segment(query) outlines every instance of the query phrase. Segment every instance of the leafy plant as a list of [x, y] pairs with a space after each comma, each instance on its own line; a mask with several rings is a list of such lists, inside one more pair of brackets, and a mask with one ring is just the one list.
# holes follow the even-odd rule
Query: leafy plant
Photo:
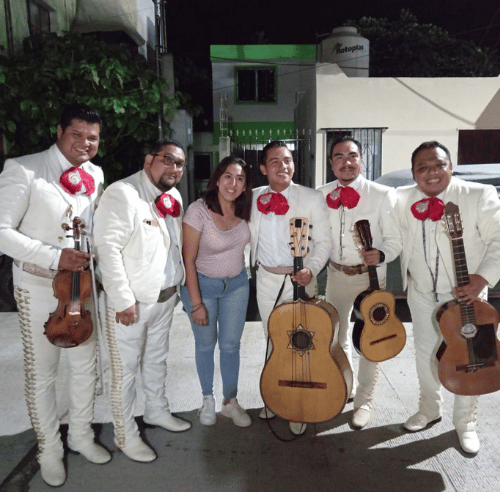
[[357, 21], [347, 21], [347, 25], [358, 27], [360, 33], [370, 41], [370, 76], [377, 77], [474, 77], [497, 76], [500, 71], [498, 60], [495, 53], [488, 49], [477, 46], [474, 42], [461, 40], [450, 36], [448, 32], [433, 24], [420, 24], [414, 14], [403, 8], [399, 18], [393, 21], [383, 18], [364, 17]]
[[168, 87], [165, 78], [158, 78], [155, 71], [149, 68], [144, 58], [131, 52], [130, 47], [124, 44], [112, 46], [106, 45], [94, 36], [68, 33], [62, 36], [52, 35], [45, 36], [37, 46], [12, 58], [0, 57], [0, 130], [3, 130], [8, 156], [12, 157], [41, 151], [54, 142], [57, 126], [61, 112], [65, 105], [76, 102], [84, 103], [99, 111], [103, 120], [99, 156], [94, 161], [103, 167], [108, 184], [142, 168], [145, 146], [157, 139], [159, 134], [159, 115], [164, 135], [168, 135], [172, 132], [168, 121], [181, 102], [186, 106], [190, 101], [188, 96], [177, 92], [172, 98], [167, 95]]

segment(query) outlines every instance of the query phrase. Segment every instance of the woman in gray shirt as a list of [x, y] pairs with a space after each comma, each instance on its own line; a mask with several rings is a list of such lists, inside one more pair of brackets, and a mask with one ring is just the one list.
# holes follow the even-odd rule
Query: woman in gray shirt
[[200, 410], [200, 422], [204, 425], [212, 425], [216, 423], [215, 402], [213, 391], [215, 345], [219, 342], [221, 375], [223, 384], [222, 414], [232, 419], [237, 426], [245, 427], [251, 425], [251, 419], [236, 401], [240, 359], [240, 342], [245, 322], [249, 291], [249, 284], [244, 259], [244, 250], [250, 239], [250, 232], [248, 226], [252, 199], [251, 170], [242, 159], [230, 156], [223, 159], [213, 173], [204, 197], [189, 205], [183, 220], [183, 256], [186, 272], [186, 285], [181, 288], [181, 298], [190, 319], [195, 339], [195, 359], [203, 396], [203, 404]]

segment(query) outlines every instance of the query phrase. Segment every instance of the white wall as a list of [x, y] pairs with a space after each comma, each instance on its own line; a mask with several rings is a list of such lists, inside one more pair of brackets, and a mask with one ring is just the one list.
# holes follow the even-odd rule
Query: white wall
[[[306, 65], [295, 64], [291, 61], [283, 60], [278, 61], [270, 60], [263, 62], [256, 63], [238, 62], [212, 62], [213, 104], [214, 121], [219, 122], [219, 115], [221, 96], [227, 96], [228, 115], [236, 122], [247, 122], [258, 121], [262, 122], [275, 121], [293, 121], [296, 102], [296, 93], [307, 90], [313, 83], [315, 67], [310, 62]], [[255, 67], [260, 65], [277, 68], [277, 82], [278, 104], [235, 104], [235, 67], [239, 68], [244, 66]]]
[[480, 128], [485, 129], [500, 128], [500, 77], [482, 78], [349, 78], [334, 65], [319, 64], [317, 68], [316, 91], [316, 184], [320, 185], [325, 174], [324, 169], [326, 162], [325, 141], [326, 135], [321, 128], [364, 128], [387, 127], [382, 140], [382, 174], [398, 169], [410, 167], [411, 152], [422, 142], [429, 140], [438, 140], [448, 147], [452, 156], [452, 161], [456, 164], [459, 130]]

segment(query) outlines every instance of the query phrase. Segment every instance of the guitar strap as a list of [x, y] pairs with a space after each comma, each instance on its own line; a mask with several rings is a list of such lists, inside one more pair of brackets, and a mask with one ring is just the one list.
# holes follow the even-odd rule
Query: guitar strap
[[433, 273], [429, 265], [426, 248], [427, 246], [427, 241], [425, 227], [425, 221], [422, 221], [422, 229], [423, 245], [424, 255], [427, 266], [430, 273], [433, 286], [433, 291], [434, 297], [436, 302], [439, 302], [439, 299], [437, 291], [437, 286], [439, 267], [439, 256], [440, 258], [439, 248], [437, 247], [435, 268], [435, 272]]
[[279, 300], [283, 292], [286, 280], [288, 276], [290, 276], [291, 275], [288, 274], [284, 275], [284, 279], [279, 291], [278, 295], [274, 304], [273, 309], [277, 307]]

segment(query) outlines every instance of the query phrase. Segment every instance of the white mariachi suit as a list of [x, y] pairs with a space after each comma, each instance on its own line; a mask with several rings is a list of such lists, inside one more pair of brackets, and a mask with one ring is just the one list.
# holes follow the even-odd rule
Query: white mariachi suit
[[[167, 370], [168, 337], [175, 305], [179, 302], [177, 291], [164, 302], [157, 302], [165, 280], [165, 271], [170, 248], [175, 237], [179, 259], [177, 265], [176, 286], [184, 281], [184, 270], [181, 258], [181, 230], [182, 214], [174, 219], [169, 215], [165, 218], [159, 217], [153, 202], [160, 192], [151, 182], [143, 170], [108, 187], [103, 195], [95, 217], [95, 248], [107, 302], [106, 317], [106, 332], [112, 373], [111, 398], [116, 444], [121, 448], [140, 437], [134, 417], [136, 396], [135, 389], [135, 378], [140, 365], [146, 401], [144, 416], [154, 420], [168, 410], [168, 403], [165, 393]], [[115, 312], [120, 312], [136, 304], [137, 321], [128, 327], [115, 322]], [[177, 189], [173, 188], [167, 193], [174, 197], [182, 208], [182, 199]], [[170, 234], [167, 224], [173, 229], [174, 237]]]
[[[399, 255], [400, 249], [399, 235], [396, 221], [392, 213], [395, 201], [394, 189], [370, 181], [360, 176], [349, 186], [357, 191], [360, 196], [357, 206], [351, 209], [342, 206], [338, 209], [327, 208], [333, 244], [330, 260], [340, 265], [353, 266], [365, 264], [353, 237], [352, 227], [356, 221], [365, 219], [369, 221], [373, 242], [372, 246], [385, 254], [385, 262], [376, 266], [380, 288], [385, 289], [387, 263], [393, 260]], [[368, 273], [348, 275], [329, 264], [327, 270], [326, 300], [335, 307], [339, 315], [339, 341], [352, 367], [352, 343], [349, 334], [350, 318], [354, 302], [358, 295], [369, 288], [370, 283]], [[360, 356], [358, 375], [358, 384], [353, 384], [354, 408], [372, 409], [373, 394], [379, 373], [378, 363], [367, 360], [364, 356]], [[325, 197], [339, 186], [338, 180], [317, 188]]]
[[[441, 416], [443, 403], [437, 369], [436, 353], [441, 344], [443, 337], [433, 315], [447, 301], [453, 300], [452, 290], [456, 285], [450, 238], [442, 222], [425, 221], [425, 233], [421, 221], [416, 219], [411, 212], [411, 206], [426, 196], [415, 186], [398, 188], [396, 210], [399, 221], [402, 241], [401, 268], [404, 287], [408, 286], [408, 302], [412, 317], [416, 354], [416, 363], [420, 389], [419, 413], [424, 414], [430, 421]], [[469, 274], [478, 274], [487, 280], [490, 287], [494, 286], [500, 278], [500, 202], [494, 187], [465, 181], [452, 177], [448, 188], [439, 196], [445, 204], [451, 202], [459, 206], [462, 221], [464, 246]], [[463, 431], [475, 429], [477, 396], [454, 396], [453, 424], [456, 428]], [[430, 271], [434, 272], [439, 270], [436, 288], [438, 303], [434, 291]], [[423, 250], [424, 234], [426, 243], [426, 255]], [[484, 299], [487, 295], [486, 287], [481, 294]], [[437, 249], [440, 257], [436, 266]]]
[[[317, 191], [307, 187], [291, 183], [288, 193], [288, 200], [289, 210], [284, 216], [278, 216], [281, 221], [279, 228], [285, 233], [287, 242], [290, 238], [289, 231], [289, 219], [297, 217], [304, 217], [308, 219], [312, 227], [310, 231], [309, 251], [304, 259], [304, 266], [311, 270], [313, 277], [317, 276], [326, 263], [331, 250], [331, 240], [329, 231], [326, 204], [321, 196]], [[257, 302], [265, 333], [267, 338], [267, 321], [273, 309], [281, 286], [285, 277], [282, 275], [269, 273], [260, 264], [257, 270]], [[252, 265], [256, 264], [259, 256], [258, 252], [259, 234], [262, 217], [274, 216], [274, 214], [265, 215], [257, 209], [257, 200], [260, 195], [271, 192], [269, 185], [253, 189], [253, 198], [251, 216], [249, 225], [251, 232], [251, 247]], [[293, 286], [291, 281], [287, 276], [281, 297], [277, 305], [293, 299]], [[315, 294], [315, 279], [306, 288], [306, 292], [311, 296]], [[286, 252], [293, 263], [292, 251], [287, 247]]]
[[[8, 160], [0, 177], [0, 251], [14, 258], [13, 273], [15, 291], [22, 331], [26, 380], [25, 390], [29, 415], [38, 440], [38, 460], [46, 456], [63, 457], [63, 446], [60, 438], [55, 386], [61, 349], [51, 344], [44, 335], [44, 324], [56, 309], [59, 301], [53, 296], [52, 278], [58, 266], [61, 250], [67, 247], [73, 247], [73, 241], [60, 226], [63, 222], [71, 225], [73, 217], [77, 216], [84, 220], [87, 226], [84, 231], [91, 232], [92, 214], [102, 190], [103, 174], [101, 169], [87, 161], [81, 167], [94, 178], [95, 192], [89, 196], [82, 194], [72, 195], [64, 191], [58, 181], [64, 170], [71, 166], [55, 145], [44, 152]], [[66, 350], [69, 367], [69, 427], [68, 442], [71, 447], [82, 440], [93, 440], [94, 436], [90, 425], [92, 421], [96, 375], [96, 334], [95, 328], [92, 337], [83, 344]], [[93, 313], [92, 300], [86, 302], [86, 308]], [[33, 275], [33, 271], [48, 277]]]

